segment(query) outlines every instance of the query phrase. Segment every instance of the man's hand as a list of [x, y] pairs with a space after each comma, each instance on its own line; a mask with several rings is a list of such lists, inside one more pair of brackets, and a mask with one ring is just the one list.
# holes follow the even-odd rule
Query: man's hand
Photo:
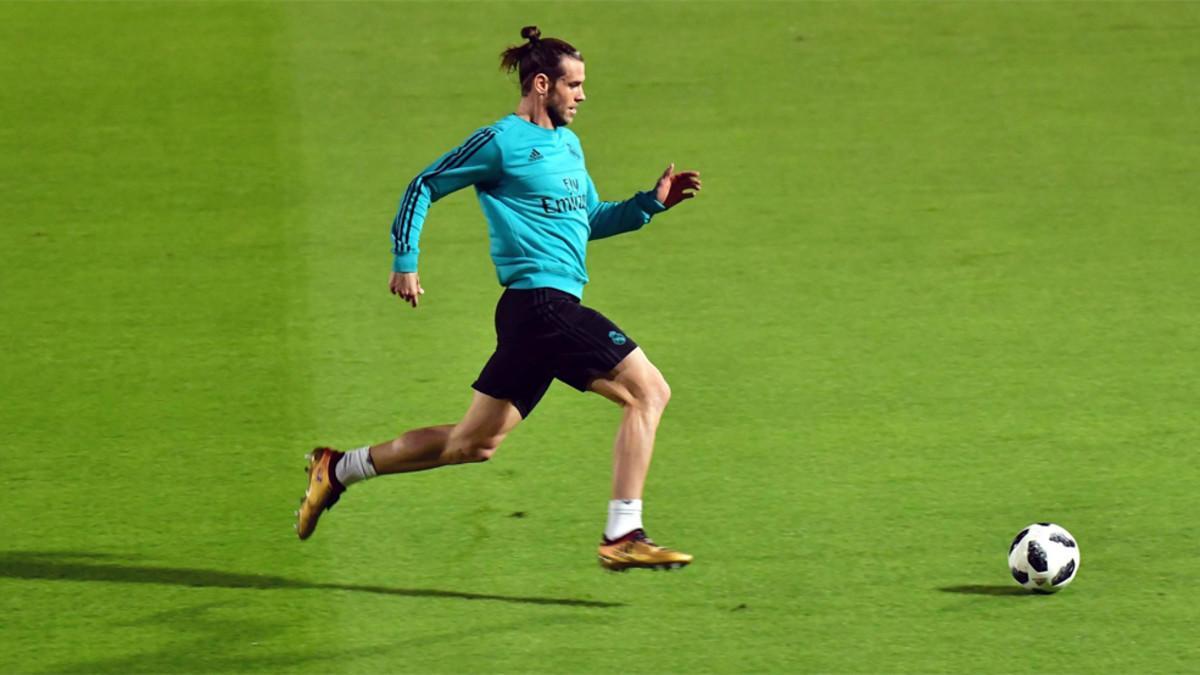
[[695, 171], [674, 172], [675, 164], [671, 163], [657, 182], [656, 189], [656, 199], [669, 209], [679, 202], [692, 198], [701, 188], [699, 173]]
[[420, 283], [418, 273], [402, 273], [392, 272], [391, 275], [389, 285], [391, 293], [410, 303], [412, 307], [416, 308], [419, 301], [419, 296], [425, 293]]

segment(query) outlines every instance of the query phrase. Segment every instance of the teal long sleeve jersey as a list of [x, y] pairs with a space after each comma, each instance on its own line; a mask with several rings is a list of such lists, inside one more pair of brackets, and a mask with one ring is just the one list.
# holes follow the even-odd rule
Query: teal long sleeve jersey
[[586, 282], [586, 242], [638, 229], [666, 207], [650, 192], [640, 192], [624, 202], [602, 202], [587, 171], [578, 137], [566, 127], [546, 129], [512, 114], [472, 134], [463, 144], [438, 159], [409, 183], [392, 225], [394, 272], [416, 272], [420, 233], [431, 202], [472, 184], [489, 225], [490, 251], [501, 286], [520, 289], [553, 287], [581, 298]]

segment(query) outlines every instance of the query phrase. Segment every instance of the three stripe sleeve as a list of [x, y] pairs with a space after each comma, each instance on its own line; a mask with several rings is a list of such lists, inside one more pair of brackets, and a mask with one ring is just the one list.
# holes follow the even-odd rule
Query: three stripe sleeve
[[417, 268], [420, 235], [430, 204], [451, 193], [468, 186], [498, 179], [501, 171], [501, 157], [494, 128], [483, 128], [474, 133], [461, 145], [442, 156], [413, 179], [408, 186], [401, 200], [391, 228], [392, 250], [394, 257], [393, 270], [397, 272], [416, 272]]

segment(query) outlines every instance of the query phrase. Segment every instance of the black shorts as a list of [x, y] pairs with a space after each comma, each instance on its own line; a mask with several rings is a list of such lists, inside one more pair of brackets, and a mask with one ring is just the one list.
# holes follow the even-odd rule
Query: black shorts
[[581, 391], [585, 391], [594, 379], [609, 372], [636, 348], [637, 344], [612, 322], [598, 312], [582, 305], [577, 297], [555, 289], [542, 288], [524, 290], [506, 289], [498, 302], [495, 314], [497, 348], [472, 386], [475, 390], [495, 398], [510, 400], [525, 418], [533, 410], [555, 378]]

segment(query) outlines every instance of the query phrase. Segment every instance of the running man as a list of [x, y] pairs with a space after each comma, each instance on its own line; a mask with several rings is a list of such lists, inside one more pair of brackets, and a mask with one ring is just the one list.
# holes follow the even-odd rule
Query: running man
[[515, 112], [471, 135], [462, 145], [439, 158], [409, 184], [392, 225], [394, 261], [389, 290], [416, 308], [423, 291], [417, 271], [419, 237], [430, 203], [472, 184], [489, 225], [491, 253], [503, 291], [496, 309], [497, 348], [473, 385], [473, 400], [460, 423], [414, 429], [389, 442], [345, 452], [320, 447], [309, 454], [309, 480], [295, 526], [301, 540], [311, 536], [322, 513], [334, 505], [348, 486], [371, 477], [489, 460], [510, 431], [530, 414], [555, 378], [579, 390], [598, 393], [624, 408], [614, 447], [613, 489], [598, 559], [609, 570], [683, 567], [693, 556], [654, 544], [643, 531], [641, 499], [657, 428], [671, 393], [666, 380], [631, 337], [603, 315], [581, 304], [587, 241], [638, 230], [655, 215], [695, 195], [701, 186], [698, 172], [676, 172], [671, 164], [653, 188], [622, 202], [602, 202], [587, 171], [578, 137], [567, 128], [584, 99], [584, 57], [566, 41], [542, 37], [534, 25], [520, 32], [527, 42], [502, 52], [502, 69], [519, 73], [522, 96]]

